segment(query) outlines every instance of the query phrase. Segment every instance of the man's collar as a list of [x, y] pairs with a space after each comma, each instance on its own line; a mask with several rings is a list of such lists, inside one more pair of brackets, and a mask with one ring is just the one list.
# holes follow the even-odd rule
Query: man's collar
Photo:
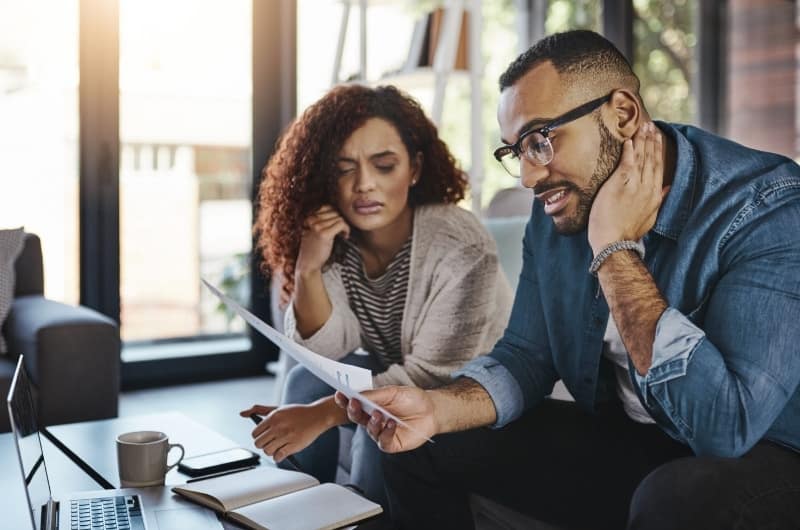
[[653, 231], [665, 237], [676, 240], [679, 236], [692, 210], [697, 169], [695, 149], [688, 139], [670, 124], [660, 121], [655, 121], [661, 131], [675, 142], [676, 148], [676, 158], [674, 178], [670, 190], [660, 208]]

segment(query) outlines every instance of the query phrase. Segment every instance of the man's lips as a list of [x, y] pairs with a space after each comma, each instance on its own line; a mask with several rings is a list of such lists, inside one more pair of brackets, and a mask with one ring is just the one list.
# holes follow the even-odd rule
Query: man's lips
[[544, 203], [545, 214], [550, 215], [556, 214], [564, 208], [571, 193], [571, 189], [564, 187], [558, 187], [536, 194], [535, 197]]

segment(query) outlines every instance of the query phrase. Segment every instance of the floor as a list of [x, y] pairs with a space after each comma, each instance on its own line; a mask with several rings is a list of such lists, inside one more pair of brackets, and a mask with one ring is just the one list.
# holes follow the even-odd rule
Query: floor
[[250, 433], [253, 427], [251, 421], [238, 415], [239, 411], [257, 403], [271, 405], [275, 395], [275, 377], [264, 375], [260, 376], [202, 383], [197, 383], [142, 390], [128, 391], [121, 393], [119, 403], [119, 416], [126, 416], [148, 414], [156, 412], [178, 411], [235, 441], [242, 447], [250, 448], [252, 444]]

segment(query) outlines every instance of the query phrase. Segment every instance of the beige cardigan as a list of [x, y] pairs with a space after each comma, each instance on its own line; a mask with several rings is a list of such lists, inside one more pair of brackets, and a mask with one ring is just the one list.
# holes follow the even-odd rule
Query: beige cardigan
[[[408, 287], [401, 330], [401, 347], [404, 363], [390, 366], [386, 371], [373, 377], [375, 386], [398, 384], [432, 388], [449, 381], [451, 373], [476, 356], [488, 353], [503, 332], [509, 318], [513, 297], [509, 284], [499, 265], [495, 242], [480, 222], [472, 213], [453, 205], [427, 205], [415, 208], [413, 226]], [[337, 360], [362, 346], [360, 327], [356, 317], [350, 308], [341, 276], [340, 265], [334, 264], [323, 273], [323, 280], [333, 307], [332, 315], [315, 334], [304, 340], [296, 331], [296, 323], [292, 303], [287, 310], [285, 321], [285, 334], [316, 353]]]

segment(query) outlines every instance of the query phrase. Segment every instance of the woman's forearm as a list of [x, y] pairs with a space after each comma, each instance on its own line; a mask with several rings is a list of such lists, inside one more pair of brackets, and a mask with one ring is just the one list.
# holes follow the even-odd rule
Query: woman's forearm
[[317, 411], [321, 418], [324, 418], [325, 430], [344, 424], [349, 423], [346, 410], [336, 405], [333, 395], [319, 399], [311, 404]]
[[313, 335], [327, 322], [332, 312], [332, 306], [323, 282], [321, 270], [307, 272], [297, 272], [295, 279], [295, 289], [293, 307], [295, 315], [297, 331], [304, 340]]

